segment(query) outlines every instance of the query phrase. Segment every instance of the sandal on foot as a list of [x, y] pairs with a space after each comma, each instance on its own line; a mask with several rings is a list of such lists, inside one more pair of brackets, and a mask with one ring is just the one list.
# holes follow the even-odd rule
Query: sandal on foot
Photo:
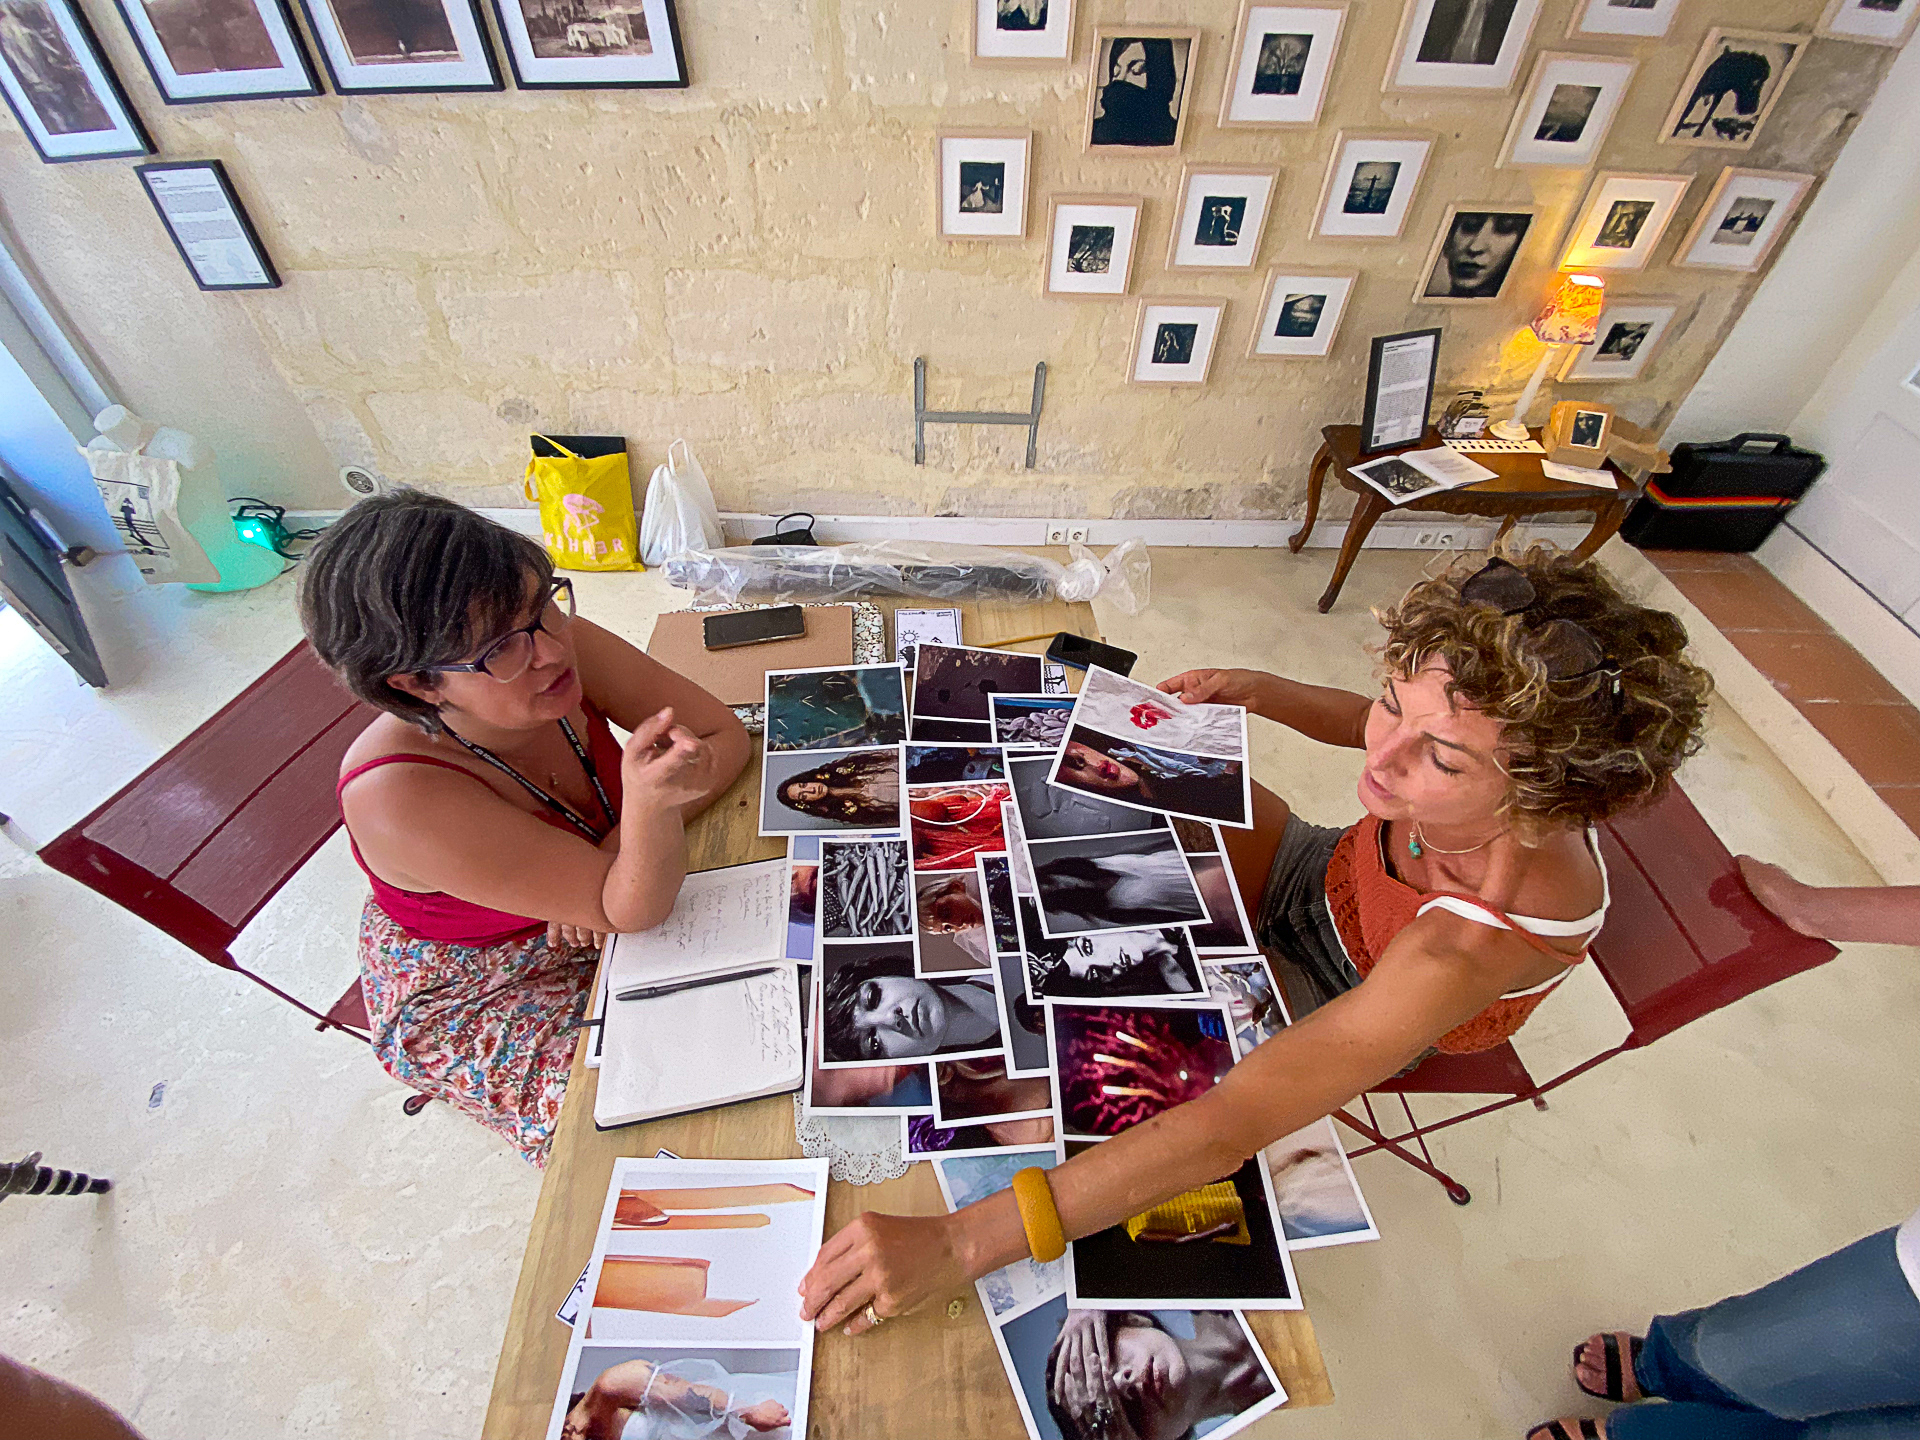
[[[1585, 1394], [1615, 1402], [1632, 1403], [1645, 1397], [1638, 1383], [1634, 1367], [1644, 1348], [1644, 1340], [1624, 1332], [1603, 1332], [1582, 1342], [1573, 1352], [1573, 1367], [1576, 1386]], [[1581, 1382], [1578, 1377], [1581, 1349], [1596, 1339], [1600, 1342], [1604, 1355], [1606, 1382], [1604, 1390], [1596, 1390]]]
[[1602, 1422], [1587, 1418], [1570, 1418], [1557, 1419], [1538, 1426], [1526, 1432], [1526, 1440], [1604, 1440], [1605, 1434]]

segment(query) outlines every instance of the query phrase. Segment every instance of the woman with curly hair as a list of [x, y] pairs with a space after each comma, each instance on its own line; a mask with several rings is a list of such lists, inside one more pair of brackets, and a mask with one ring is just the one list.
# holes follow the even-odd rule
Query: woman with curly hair
[[[1256, 785], [1253, 830], [1224, 832], [1261, 945], [1304, 983], [1296, 1023], [1253, 1051], [1214, 1088], [1066, 1161], [1047, 1175], [1065, 1236], [1090, 1235], [1222, 1175], [1434, 1051], [1472, 1053], [1504, 1042], [1583, 957], [1605, 918], [1609, 893], [1593, 826], [1664, 793], [1678, 764], [1698, 748], [1711, 677], [1685, 657], [1686, 633], [1674, 616], [1633, 603], [1592, 562], [1534, 552], [1418, 584], [1378, 617], [1386, 630], [1380, 693], [1371, 697], [1244, 670], [1188, 670], [1160, 687], [1186, 701], [1237, 704], [1321, 742], [1366, 753], [1357, 796], [1367, 815], [1345, 830], [1314, 826]], [[853, 1333], [1031, 1252], [1014, 1194], [1004, 1191], [942, 1218], [865, 1214], [826, 1243], [803, 1284], [803, 1313], [823, 1327], [848, 1322]]]
[[852, 830], [892, 829], [899, 827], [899, 757], [897, 749], [858, 750], [822, 765], [794, 775], [779, 784], [774, 791], [778, 803], [795, 812], [837, 822]]

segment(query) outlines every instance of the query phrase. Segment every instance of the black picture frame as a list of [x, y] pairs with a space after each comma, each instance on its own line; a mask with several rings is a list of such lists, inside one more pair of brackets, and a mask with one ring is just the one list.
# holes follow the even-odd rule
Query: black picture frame
[[[531, 41], [518, 0], [491, 0], [500, 44], [506, 55], [516, 88], [524, 90], [679, 89], [690, 88], [691, 79], [674, 0], [655, 0], [664, 10], [674, 72], [673, 77], [660, 79], [562, 79], [540, 78], [532, 72], [537, 63], [552, 64], [552, 60], [521, 53], [521, 37]], [[562, 57], [560, 63], [569, 64], [578, 59], [592, 60], [592, 57]], [[509, 20], [508, 5], [519, 12], [518, 20]]]
[[[222, 162], [217, 160], [155, 162], [134, 167], [145, 191], [170, 239], [200, 290], [207, 292], [280, 288], [282, 282], [229, 178]], [[155, 173], [201, 171], [214, 179], [265, 278], [261, 280], [226, 283], [209, 283], [180, 237], [148, 178]]]
[[[459, 93], [502, 91], [506, 88], [479, 0], [440, 0], [449, 17], [458, 12], [470, 17], [477, 53], [474, 59], [484, 62], [486, 79], [463, 83], [441, 84], [369, 84], [351, 76], [343, 79], [341, 64], [336, 62], [336, 40], [342, 37], [328, 0], [299, 0], [300, 10], [334, 93], [341, 95]], [[356, 63], [352, 69], [379, 72], [379, 66]], [[327, 11], [324, 24], [320, 11]]]
[[109, 158], [132, 158], [155, 154], [157, 149], [98, 42], [98, 38], [84, 12], [71, 0], [41, 0], [51, 19], [65, 18], [71, 25], [84, 53], [73, 56], [84, 65], [89, 60], [98, 71], [102, 84], [95, 86], [89, 76], [89, 92], [115, 122], [113, 133], [126, 132], [136, 142], [133, 146], [58, 154], [50, 152], [14, 94], [17, 87], [25, 91], [18, 75], [0, 52], [0, 71], [4, 71], [4, 79], [0, 81], [0, 94], [41, 160], [50, 164]]
[[[1371, 339], [1368, 373], [1362, 417], [1359, 454], [1374, 455], [1420, 443], [1428, 426], [1436, 377], [1442, 327], [1431, 327], [1377, 337]], [[1388, 345], [1431, 339], [1431, 350], [1427, 358], [1420, 426], [1411, 436], [1377, 440], [1376, 434], [1382, 374]]]
[[[170, 106], [211, 103], [238, 100], [286, 98], [316, 96], [324, 93], [305, 41], [286, 0], [247, 0], [257, 12], [273, 12], [284, 28], [293, 65], [282, 65], [282, 71], [297, 69], [305, 84], [267, 90], [225, 90], [196, 94], [176, 94], [166, 72], [178, 75], [165, 51], [165, 40], [148, 14], [145, 27], [136, 21], [134, 7], [145, 13], [144, 0], [115, 0], [115, 4], [164, 103]], [[154, 54], [155, 45], [163, 52], [159, 57]], [[231, 71], [214, 73], [247, 73]]]

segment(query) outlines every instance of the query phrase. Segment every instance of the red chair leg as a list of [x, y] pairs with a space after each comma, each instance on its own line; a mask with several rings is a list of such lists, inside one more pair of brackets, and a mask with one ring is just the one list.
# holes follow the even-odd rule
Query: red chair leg
[[[1368, 1146], [1352, 1153], [1352, 1159], [1377, 1150], [1387, 1151], [1440, 1184], [1452, 1203], [1465, 1206], [1472, 1200], [1471, 1192], [1455, 1178], [1433, 1163], [1429, 1152], [1423, 1157], [1398, 1142], [1410, 1136], [1387, 1137], [1376, 1125], [1363, 1122], [1343, 1109], [1332, 1112], [1334, 1117], [1371, 1142]], [[1417, 1127], [1409, 1134], [1425, 1148], [1424, 1140]], [[1361, 1097], [1371, 1118], [1373, 1112], [1367, 1096]]]

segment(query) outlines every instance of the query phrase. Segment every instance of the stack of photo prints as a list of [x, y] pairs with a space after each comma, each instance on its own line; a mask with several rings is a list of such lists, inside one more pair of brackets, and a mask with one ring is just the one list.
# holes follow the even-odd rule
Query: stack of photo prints
[[[1106, 670], [1090, 669], [1077, 696], [1042, 693], [1040, 656], [920, 642], [914, 664], [768, 674], [763, 832], [790, 837], [786, 958], [812, 966], [805, 1105], [817, 1115], [899, 1116], [907, 1158], [932, 1160], [952, 1209], [1008, 1186], [1019, 1168], [1051, 1165], [1209, 1090], [1238, 1060], [1289, 1023], [1281, 993], [1255, 944], [1221, 831], [1252, 826], [1245, 710], [1187, 703]], [[1050, 1440], [1089, 1433], [1100, 1406], [1134, 1407], [1133, 1429], [1151, 1435], [1180, 1415], [1194, 1436], [1226, 1437], [1286, 1400], [1240, 1311], [1301, 1308], [1291, 1251], [1378, 1238], [1330, 1119], [1275, 1143], [1232, 1175], [1079, 1241], [1051, 1265], [1024, 1260], [983, 1278], [977, 1287], [1030, 1436]], [[1119, 1372], [1150, 1363], [1176, 1379], [1150, 1395], [1118, 1386], [1093, 1398], [1076, 1357], [1098, 1354]]]

